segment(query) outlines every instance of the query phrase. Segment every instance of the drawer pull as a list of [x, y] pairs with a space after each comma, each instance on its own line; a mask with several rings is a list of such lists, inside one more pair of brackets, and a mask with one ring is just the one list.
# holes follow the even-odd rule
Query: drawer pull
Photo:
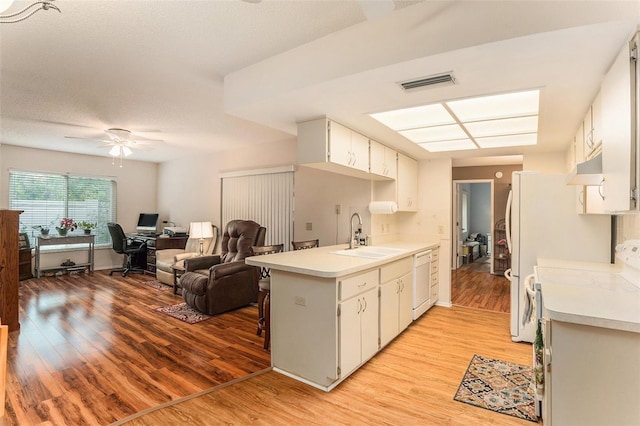
[[367, 282], [363, 282], [362, 284], [358, 284], [359, 289], [361, 287], [363, 287], [367, 285]]

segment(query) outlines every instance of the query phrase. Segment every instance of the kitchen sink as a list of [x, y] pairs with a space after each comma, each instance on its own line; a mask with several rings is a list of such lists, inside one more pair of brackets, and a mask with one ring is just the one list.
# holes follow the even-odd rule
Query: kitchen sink
[[379, 259], [389, 257], [407, 252], [407, 250], [395, 248], [385, 247], [365, 246], [352, 249], [346, 249], [330, 252], [328, 253], [331, 254], [363, 258], [374, 259]]

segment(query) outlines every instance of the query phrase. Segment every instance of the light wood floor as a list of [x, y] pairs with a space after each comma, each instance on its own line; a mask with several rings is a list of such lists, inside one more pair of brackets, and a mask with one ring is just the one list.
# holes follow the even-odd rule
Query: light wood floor
[[510, 313], [510, 282], [503, 276], [494, 275], [489, 272], [490, 266], [483, 261], [487, 258], [481, 258], [475, 262], [463, 265], [456, 270], [452, 270], [451, 279], [451, 296], [453, 305], [506, 313]]
[[[6, 412], [2, 425], [104, 425], [124, 419], [136, 413], [168, 403], [268, 368], [270, 355], [262, 350], [262, 339], [255, 335], [256, 307], [247, 307], [194, 325], [190, 325], [154, 311], [155, 307], [181, 302], [171, 291], [158, 291], [143, 283], [150, 277], [135, 275], [125, 278], [99, 273], [22, 281], [20, 291], [21, 331], [10, 333]], [[453, 401], [453, 396], [474, 353], [523, 364], [531, 364], [531, 345], [510, 342], [508, 315], [472, 309], [434, 307], [367, 364], [329, 394], [270, 371], [132, 421], [131, 425], [295, 424], [527, 424], [531, 423]]]
[[447, 308], [435, 306], [364, 366], [328, 394], [272, 371], [220, 388], [201, 396], [144, 415], [121, 424], [128, 426], [187, 424], [192, 425], [212, 425], [217, 424], [240, 425], [250, 424], [265, 425], [525, 425], [533, 423], [454, 401], [453, 397], [473, 355], [478, 354], [531, 366], [531, 345], [510, 342], [509, 315], [459, 307]]

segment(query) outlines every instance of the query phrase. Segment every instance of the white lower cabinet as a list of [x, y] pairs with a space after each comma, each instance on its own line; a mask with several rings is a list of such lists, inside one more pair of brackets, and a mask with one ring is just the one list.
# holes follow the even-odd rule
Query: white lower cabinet
[[364, 271], [338, 278], [327, 278], [271, 269], [271, 359], [274, 370], [326, 391], [331, 390], [379, 351], [381, 338], [385, 345], [406, 328], [412, 322], [412, 256], [404, 258]]
[[407, 328], [412, 321], [412, 263], [410, 258], [392, 263], [381, 268], [380, 303], [380, 347], [387, 345], [390, 341]]
[[378, 292], [376, 287], [340, 303], [339, 319], [340, 349], [339, 369], [341, 375], [350, 373], [374, 355], [378, 350]]

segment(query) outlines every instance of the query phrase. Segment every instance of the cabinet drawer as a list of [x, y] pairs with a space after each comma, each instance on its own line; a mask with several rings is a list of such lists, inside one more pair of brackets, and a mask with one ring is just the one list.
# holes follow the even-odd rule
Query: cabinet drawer
[[406, 258], [402, 259], [383, 266], [381, 267], [380, 272], [380, 282], [385, 283], [391, 280], [399, 277], [411, 272], [413, 262], [411, 256]]
[[370, 271], [356, 275], [344, 278], [339, 281], [339, 296], [340, 300], [345, 300], [360, 293], [379, 285], [379, 270], [375, 269]]
[[431, 272], [433, 273], [437, 273], [439, 270], [439, 263], [437, 262], [432, 262], [431, 265]]
[[431, 288], [431, 295], [430, 300], [433, 305], [438, 298], [439, 294], [438, 290], [438, 286], [434, 286], [432, 287]]
[[437, 263], [439, 259], [439, 250], [437, 249], [432, 249], [432, 262], [436, 262]]
[[439, 281], [439, 274], [436, 272], [431, 274], [431, 281], [430, 279], [431, 286], [437, 285]]

